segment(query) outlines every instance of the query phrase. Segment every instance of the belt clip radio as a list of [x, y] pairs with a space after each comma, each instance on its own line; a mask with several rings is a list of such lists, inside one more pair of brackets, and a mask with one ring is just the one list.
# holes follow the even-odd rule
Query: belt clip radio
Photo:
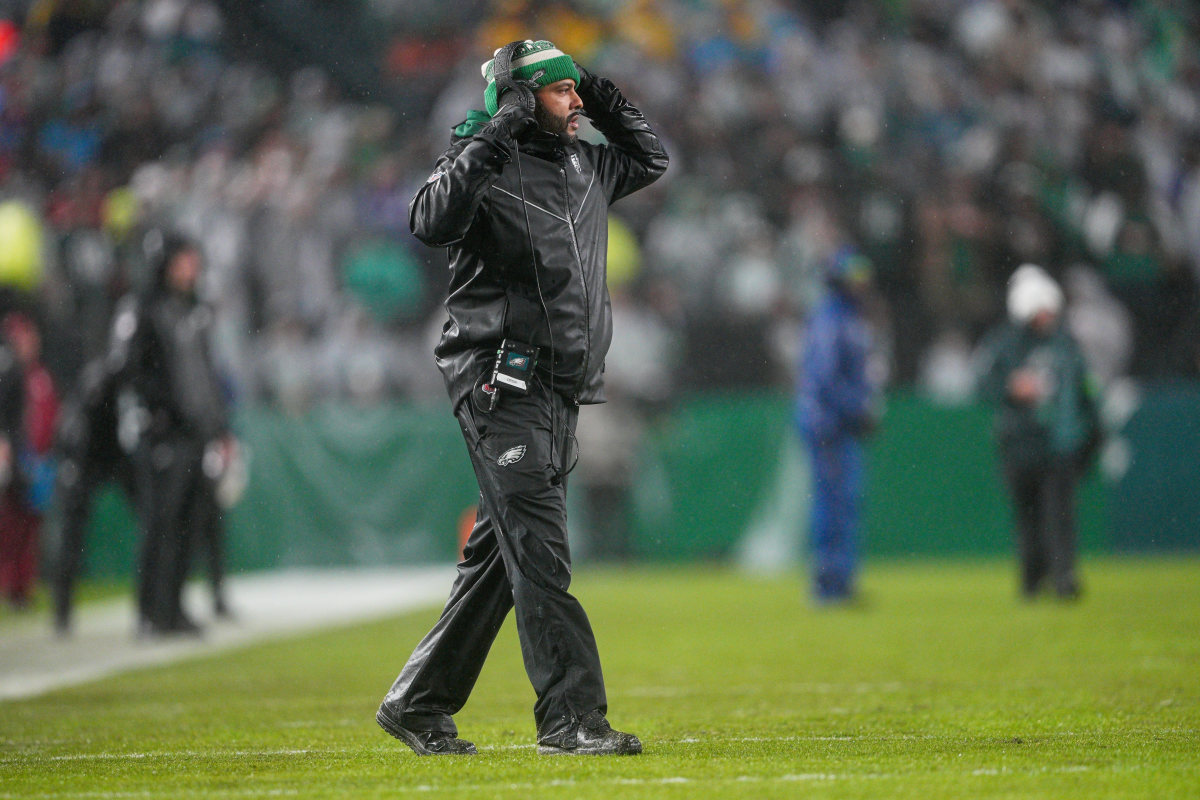
[[490, 382], [483, 387], [484, 392], [489, 396], [490, 410], [494, 410], [499, 398], [499, 391], [502, 387], [507, 392], [522, 396], [529, 394], [539, 354], [539, 348], [509, 339], [505, 339], [498, 350]]

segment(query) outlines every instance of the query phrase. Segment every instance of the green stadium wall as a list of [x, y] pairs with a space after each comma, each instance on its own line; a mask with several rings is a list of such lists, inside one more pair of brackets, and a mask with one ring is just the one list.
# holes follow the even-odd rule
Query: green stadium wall
[[[227, 557], [231, 570], [444, 562], [455, 558], [460, 521], [478, 494], [457, 425], [444, 407], [328, 405], [297, 417], [264, 407], [242, 408], [236, 426], [251, 455], [251, 479], [243, 500], [229, 513]], [[744, 557], [748, 540], [776, 542], [764, 551], [775, 564], [802, 559], [807, 502], [807, 467], [790, 425], [790, 398], [778, 393], [693, 397], [660, 419], [644, 440], [630, 502], [634, 557], [645, 560], [723, 560]], [[978, 405], [942, 406], [908, 393], [890, 396], [884, 425], [869, 445], [864, 550], [867, 558], [984, 557], [1011, 553], [1010, 516], [1001, 487], [990, 435], [991, 411]], [[1115, 478], [1093, 470], [1080, 491], [1080, 546], [1086, 553], [1200, 549], [1200, 386], [1186, 384], [1149, 391], [1120, 433], [1129, 454], [1128, 469]], [[95, 577], [127, 576], [134, 559], [137, 531], [121, 495], [108, 490], [99, 497], [85, 553], [88, 574]], [[587, 533], [575, 506], [580, 483], [572, 477], [572, 534], [582, 561], [587, 557]]]

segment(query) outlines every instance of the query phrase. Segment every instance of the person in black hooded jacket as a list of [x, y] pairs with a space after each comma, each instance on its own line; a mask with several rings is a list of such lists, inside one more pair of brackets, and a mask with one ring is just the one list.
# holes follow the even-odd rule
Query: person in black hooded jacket
[[208, 345], [212, 311], [196, 296], [203, 258], [197, 243], [172, 233], [152, 244], [153, 284], [146, 295], [120, 313], [115, 322], [117, 352], [125, 350], [125, 362], [118, 367], [139, 408], [121, 411], [139, 422], [133, 458], [135, 489], [143, 539], [139, 562], [138, 606], [141, 632], [151, 635], [200, 632], [199, 626], [183, 611], [181, 593], [189, 567], [191, 522], [203, 512], [205, 475], [202, 466], [205, 449], [217, 442], [232, 447], [227, 405]]
[[77, 385], [64, 404], [56, 431], [55, 449], [59, 464], [54, 491], [58, 508], [58, 545], [53, 574], [54, 622], [56, 631], [65, 636], [71, 629], [74, 587], [83, 565], [86, 534], [96, 493], [109, 482], [115, 482], [136, 508], [132, 461], [118, 439], [117, 400], [118, 386], [110, 366], [112, 362], [106, 353], [89, 362], [82, 370]]
[[[524, 664], [536, 694], [534, 712], [539, 753], [631, 754], [642, 751], [638, 737], [611, 729], [595, 637], [583, 608], [569, 592], [571, 569], [566, 527], [565, 490], [579, 405], [604, 401], [602, 371], [613, 328], [606, 279], [608, 205], [654, 181], [664, 173], [669, 157], [642, 115], [609, 80], [589, 74], [548, 41], [509, 43], [484, 65], [486, 116], [476, 111], [462, 124], [410, 206], [410, 226], [420, 241], [449, 250], [448, 318], [435, 353], [479, 482], [480, 504], [452, 592], [439, 621], [415, 650], [376, 712], [379, 725], [420, 754], [470, 754], [476, 747], [458, 736], [453, 716], [465, 703], [508, 610], [514, 608]], [[608, 141], [601, 146], [577, 139], [579, 116], [585, 114]]]

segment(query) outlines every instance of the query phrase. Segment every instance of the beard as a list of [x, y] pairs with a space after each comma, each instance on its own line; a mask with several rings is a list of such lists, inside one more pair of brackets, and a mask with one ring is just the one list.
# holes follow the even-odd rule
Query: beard
[[568, 123], [577, 116], [577, 112], [572, 112], [565, 116], [560, 117], [547, 110], [542, 104], [538, 103], [535, 108], [534, 116], [536, 121], [541, 129], [556, 136], [565, 144], [573, 143], [577, 138], [576, 134], [568, 131]]

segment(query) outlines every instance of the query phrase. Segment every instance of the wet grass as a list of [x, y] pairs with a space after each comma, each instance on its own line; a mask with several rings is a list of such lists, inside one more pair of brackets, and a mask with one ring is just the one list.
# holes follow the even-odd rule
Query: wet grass
[[378, 623], [266, 644], [166, 667], [146, 669], [33, 699], [0, 703], [0, 797], [406, 797], [736, 798], [791, 797], [868, 798], [1152, 798], [1195, 797], [1200, 772], [1200, 559], [1106, 560], [1085, 563], [1086, 596], [1076, 604], [1018, 601], [1009, 563], [929, 563], [868, 565], [863, 603], [847, 608], [814, 608], [799, 574], [760, 577], [718, 568], [585, 569], [574, 587], [593, 620], [605, 665], [612, 723], [643, 737], [645, 754], [627, 758], [546, 758], [535, 754], [531, 702], [511, 621], [499, 638], [470, 703], [457, 718], [462, 734], [480, 746], [479, 757], [445, 759], [419, 758], [379, 731], [373, 712], [409, 652], [438, 614], [431, 609]]

